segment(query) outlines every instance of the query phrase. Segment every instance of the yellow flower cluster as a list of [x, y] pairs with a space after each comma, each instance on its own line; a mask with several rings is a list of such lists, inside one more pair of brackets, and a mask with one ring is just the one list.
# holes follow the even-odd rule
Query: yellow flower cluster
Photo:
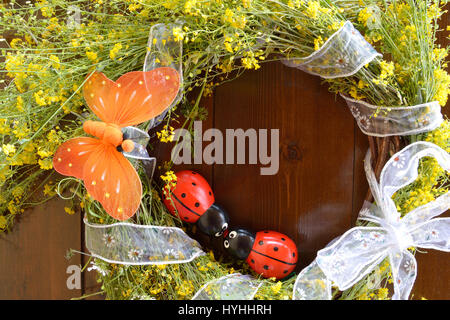
[[388, 85], [388, 79], [393, 76], [394, 76], [394, 63], [392, 62], [381, 61], [380, 66], [381, 70], [379, 75], [378, 78], [373, 80], [373, 84], [374, 83], [378, 85]]
[[174, 138], [175, 135], [174, 128], [170, 126], [166, 125], [164, 125], [163, 129], [159, 132], [157, 132], [157, 136], [160, 141], [165, 143], [172, 142]]
[[256, 70], [260, 68], [260, 66], [259, 62], [265, 59], [263, 50], [259, 50], [254, 52], [252, 51], [246, 51], [243, 58], [241, 58], [242, 65], [247, 69], [252, 69]]
[[173, 171], [167, 171], [163, 176], [162, 174], [161, 179], [167, 183], [169, 183], [173, 181], [177, 181], [177, 177], [174, 173]]
[[434, 79], [436, 83], [436, 92], [434, 96], [433, 95], [433, 100], [434, 100], [438, 101], [441, 106], [445, 106], [446, 105], [448, 100], [448, 96], [450, 93], [450, 76], [445, 70], [441, 69], [437, 69], [435, 70], [434, 71]]
[[109, 55], [112, 60], [114, 60], [119, 52], [123, 47], [121, 43], [116, 43], [112, 49], [110, 51]]

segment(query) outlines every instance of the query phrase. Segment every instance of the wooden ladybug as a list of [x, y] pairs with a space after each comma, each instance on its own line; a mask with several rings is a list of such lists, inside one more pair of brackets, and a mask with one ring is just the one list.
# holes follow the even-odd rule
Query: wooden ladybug
[[179, 216], [182, 220], [191, 223], [196, 223], [199, 229], [210, 236], [220, 237], [228, 227], [229, 221], [228, 214], [218, 205], [214, 203], [215, 199], [211, 188], [207, 181], [199, 174], [193, 171], [185, 170], [176, 173], [176, 185], [173, 187], [166, 186], [164, 191], [163, 202], [173, 216]]
[[239, 228], [229, 230], [224, 241], [224, 246], [228, 252], [237, 258], [246, 261], [254, 271], [266, 278], [274, 277], [278, 279], [281, 279], [289, 275], [294, 269], [296, 265], [298, 252], [295, 244], [290, 238], [283, 234], [275, 231], [262, 231], [255, 233], [245, 229]]

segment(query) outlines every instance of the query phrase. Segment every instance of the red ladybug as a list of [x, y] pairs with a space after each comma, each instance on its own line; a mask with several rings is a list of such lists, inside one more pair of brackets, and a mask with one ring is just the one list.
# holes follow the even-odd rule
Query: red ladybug
[[182, 220], [191, 223], [196, 223], [201, 231], [211, 236], [220, 237], [228, 227], [229, 221], [228, 214], [218, 205], [214, 203], [215, 199], [211, 188], [207, 181], [199, 174], [193, 171], [185, 170], [176, 173], [177, 178], [175, 187], [170, 188], [168, 185], [165, 187], [163, 201], [171, 214], [175, 216], [179, 216]]
[[283, 234], [275, 231], [262, 231], [255, 233], [245, 229], [237, 228], [230, 231], [226, 236], [224, 243], [224, 247], [235, 257], [246, 261], [254, 271], [266, 278], [274, 277], [278, 279], [281, 279], [289, 275], [295, 268], [297, 262], [298, 254], [296, 245], [290, 238]]

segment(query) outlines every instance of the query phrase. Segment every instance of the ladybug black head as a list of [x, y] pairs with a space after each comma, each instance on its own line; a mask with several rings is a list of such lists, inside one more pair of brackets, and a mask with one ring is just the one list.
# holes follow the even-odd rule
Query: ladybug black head
[[231, 229], [228, 233], [224, 241], [224, 246], [229, 253], [235, 257], [242, 260], [246, 259], [250, 253], [254, 243], [255, 239], [255, 233], [245, 229], [241, 228], [237, 228], [235, 229]]
[[210, 236], [220, 237], [228, 227], [229, 223], [229, 217], [225, 210], [217, 204], [212, 204], [207, 210], [198, 220], [197, 223], [198, 228], [204, 233]]

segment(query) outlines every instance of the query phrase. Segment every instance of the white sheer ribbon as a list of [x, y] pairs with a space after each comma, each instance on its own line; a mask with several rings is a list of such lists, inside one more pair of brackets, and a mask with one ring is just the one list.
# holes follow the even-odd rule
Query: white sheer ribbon
[[140, 225], [128, 223], [117, 223], [108, 225], [89, 223], [85, 217], [84, 221], [85, 227], [85, 240], [87, 249], [90, 251], [92, 256], [99, 258], [110, 263], [129, 265], [150, 265], [165, 264], [184, 263], [189, 262], [200, 256], [205, 254], [202, 250], [198, 242], [189, 237], [182, 229], [175, 227], [168, 227], [145, 225]]
[[173, 28], [182, 28], [183, 22], [179, 20], [175, 22], [166, 24], [162, 23], [153, 25], [150, 30], [147, 47], [149, 48], [144, 61], [143, 71], [149, 71], [159, 67], [171, 67], [179, 72], [180, 80], [180, 88], [176, 97], [170, 106], [161, 114], [155, 118], [151, 119], [147, 128], [148, 130], [160, 124], [169, 110], [179, 103], [183, 96], [183, 65], [182, 60], [183, 56], [182, 39], [175, 39], [173, 32]]
[[281, 60], [287, 66], [297, 68], [311, 74], [327, 79], [343, 77], [348, 77], [356, 73], [365, 65], [369, 63], [378, 56], [381, 56], [364, 38], [354, 26], [348, 20], [344, 25], [329, 38], [320, 49], [309, 56], [305, 58], [292, 58]]
[[131, 140], [134, 144], [134, 148], [131, 152], [127, 152], [123, 151], [121, 152], [128, 158], [133, 159], [140, 160], [143, 165], [147, 178], [151, 182], [156, 165], [156, 158], [150, 157], [146, 148], [147, 145], [150, 139], [148, 133], [142, 130], [135, 127], [128, 127], [122, 128], [123, 138]]
[[201, 288], [197, 292], [191, 300], [252, 300], [262, 283], [263, 282], [248, 275], [243, 275], [239, 273], [234, 273], [211, 281], [207, 283]]
[[380, 137], [384, 137], [396, 135], [412, 135], [430, 131], [435, 129], [440, 126], [443, 121], [443, 117], [441, 113], [441, 107], [437, 101], [413, 106], [399, 107], [387, 107], [375, 106], [360, 100], [355, 100], [345, 96], [341, 95], [345, 100], [361, 131], [367, 135]]
[[331, 300], [331, 282], [325, 275], [318, 265], [315, 259], [313, 262], [301, 271], [297, 277], [295, 284], [294, 283], [293, 295], [292, 300]]
[[417, 274], [417, 264], [413, 255], [408, 251], [408, 247], [430, 248], [450, 252], [450, 218], [434, 218], [450, 208], [450, 191], [433, 201], [417, 208], [407, 214], [401, 219], [394, 202], [391, 197], [399, 189], [413, 182], [418, 176], [419, 160], [424, 157], [434, 157], [445, 170], [450, 171], [450, 155], [442, 149], [432, 143], [424, 142], [416, 142], [406, 147], [391, 158], [386, 164], [382, 171], [379, 185], [371, 166], [370, 151], [366, 155], [365, 168], [370, 187], [375, 199], [376, 204], [361, 210], [359, 219], [365, 220], [378, 224], [378, 227], [354, 227], [326, 247], [318, 252], [316, 259], [310, 267], [313, 271], [307, 270], [299, 274], [293, 293], [306, 292], [308, 298], [329, 299], [331, 287], [327, 285], [314, 287], [314, 292], [307, 293], [309, 283], [320, 280], [325, 281], [330, 280], [341, 290], [345, 290], [351, 287], [371, 272], [380, 263], [389, 256], [394, 286], [394, 292], [393, 299], [408, 299]]

